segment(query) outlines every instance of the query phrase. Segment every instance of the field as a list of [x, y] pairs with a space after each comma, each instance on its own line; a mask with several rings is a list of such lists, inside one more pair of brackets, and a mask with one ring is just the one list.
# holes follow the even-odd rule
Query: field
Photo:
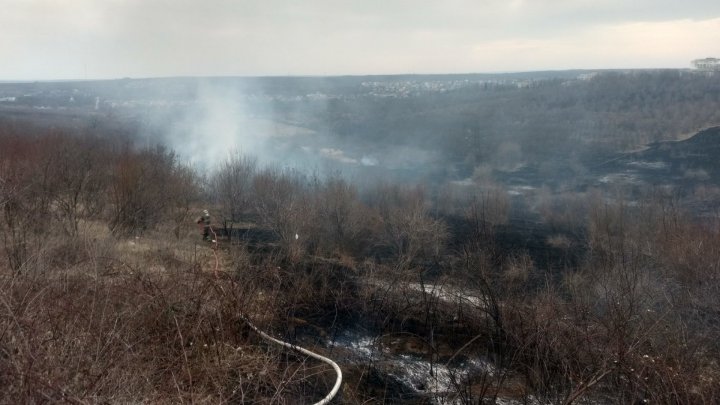
[[[585, 72], [507, 76], [308, 78], [267, 78], [240, 85], [241, 79], [213, 79], [243, 88], [241, 104], [215, 103], [201, 94], [211, 80], [196, 89], [191, 79], [0, 85], [0, 113], [0, 378], [2, 403], [186, 403], [303, 403], [320, 401], [332, 388], [336, 375], [328, 365], [263, 339], [251, 326], [337, 361], [345, 377], [337, 403], [715, 403], [720, 401], [720, 261], [718, 168], [714, 153], [720, 146], [717, 76], [662, 72], [603, 72], [588, 79]], [[211, 214], [211, 241], [203, 241], [197, 219], [206, 208]], [[223, 143], [227, 138], [248, 142], [246, 151]], [[239, 113], [238, 120], [213, 119]], [[249, 125], [258, 136], [243, 135]]]

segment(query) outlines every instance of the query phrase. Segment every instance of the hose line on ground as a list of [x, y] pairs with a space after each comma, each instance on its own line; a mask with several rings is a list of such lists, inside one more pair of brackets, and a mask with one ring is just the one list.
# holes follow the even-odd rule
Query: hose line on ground
[[[327, 364], [333, 368], [337, 376], [332, 390], [321, 400], [313, 405], [324, 405], [330, 403], [338, 393], [342, 383], [342, 372], [338, 364], [331, 359], [296, 345], [276, 339], [258, 328], [245, 316], [241, 314], [238, 316], [252, 329], [264, 339], [271, 342], [290, 349], [297, 351]], [[216, 278], [218, 277], [219, 266], [218, 247], [218, 241], [217, 234], [211, 226], [209, 228], [213, 235], [212, 244], [213, 242], [213, 252], [215, 259], [214, 273]]]
[[264, 339], [287, 348], [294, 350], [316, 359], [330, 365], [334, 370], [337, 376], [333, 387], [329, 394], [324, 397], [321, 401], [315, 403], [314, 405], [324, 405], [329, 403], [338, 393], [342, 383], [342, 371], [336, 362], [326, 357], [290, 343], [279, 340], [269, 335], [258, 328], [244, 316], [240, 315], [240, 318]]

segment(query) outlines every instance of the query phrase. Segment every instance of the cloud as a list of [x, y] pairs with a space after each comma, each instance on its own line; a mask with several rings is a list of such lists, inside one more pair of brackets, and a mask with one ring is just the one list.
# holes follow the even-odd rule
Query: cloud
[[480, 42], [473, 49], [473, 59], [478, 63], [504, 70], [521, 70], [528, 65], [538, 69], [587, 68], [605, 67], [618, 68], [688, 67], [690, 60], [707, 55], [716, 54], [720, 49], [717, 44], [720, 43], [720, 18], [701, 21], [687, 19], [657, 22], [637, 22], [595, 26], [579, 31], [576, 35], [537, 39], [533, 38], [517, 38]]
[[363, 156], [360, 161], [362, 165], [367, 166], [376, 166], [379, 164], [379, 160], [376, 158], [372, 156]]
[[343, 150], [332, 148], [321, 148], [319, 151], [321, 155], [329, 159], [348, 164], [356, 164], [358, 163], [357, 159], [351, 158], [346, 155]]
[[[211, 2], [196, 0], [5, 0], [0, 18], [0, 79], [27, 78], [82, 78], [87, 71], [87, 78], [199, 75], [365, 74], [376, 73], [493, 71], [504, 70], [531, 70], [550, 66], [561, 68], [594, 63], [592, 67], [610, 67], [619, 64], [612, 54], [610, 62], [580, 51], [580, 38], [597, 48], [614, 48], [617, 36], [612, 30], [619, 29], [633, 38], [671, 42], [700, 38], [695, 32], [707, 22], [720, 17], [720, 2], [707, 0], [680, 2], [673, 0], [486, 0], [449, 0], [441, 2], [426, 0], [317, 0], [310, 2], [293, 2], [274, 0], [216, 0]], [[635, 53], [633, 66], [653, 65], [661, 62], [680, 67], [688, 57], [687, 49], [675, 57], [658, 58], [659, 49], [645, 60]], [[691, 49], [703, 55], [717, 54], [717, 47], [703, 39]], [[646, 29], [659, 34], [655, 28], [665, 24], [672, 29], [656, 39], [641, 32]], [[524, 50], [535, 57], [510, 58], [507, 48]], [[535, 49], [546, 50], [549, 54], [541, 55]]]

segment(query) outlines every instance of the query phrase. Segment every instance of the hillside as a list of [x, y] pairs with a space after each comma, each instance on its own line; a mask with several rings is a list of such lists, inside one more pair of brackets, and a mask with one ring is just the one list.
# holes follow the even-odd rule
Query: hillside
[[[4, 105], [0, 122], [0, 336], [0, 402], [305, 403], [323, 399], [336, 381], [332, 367], [270, 342], [252, 328], [334, 359], [344, 375], [340, 401], [347, 403], [476, 403], [487, 399], [515, 403], [588, 401], [602, 403], [715, 403], [719, 400], [720, 306], [720, 256], [716, 151], [720, 129], [714, 126], [682, 141], [659, 141], [680, 128], [711, 120], [714, 96], [710, 77], [661, 72], [583, 79], [541, 81], [526, 87], [502, 83], [491, 89], [422, 90], [424, 95], [392, 99], [370, 94], [362, 103], [349, 96], [337, 102], [358, 104], [348, 111], [327, 109], [344, 123], [365, 115], [379, 119], [365, 128], [367, 155], [354, 154], [346, 135], [311, 126], [319, 103], [270, 97], [257, 105], [275, 104], [281, 126], [265, 127], [271, 135], [241, 138], [277, 154], [297, 148], [337, 163], [329, 167], [283, 165], [229, 148], [221, 129], [268, 121], [261, 108], [237, 121], [231, 107], [205, 121], [228, 125], [193, 126], [204, 110], [185, 116], [189, 105], [127, 100], [128, 105], [68, 108]], [[624, 134], [660, 129], [646, 149], [632, 152], [584, 133], [552, 132], [552, 128], [571, 128], [581, 115], [558, 119], [568, 107], [597, 118], [591, 106], [612, 106], [619, 115], [624, 85], [647, 86], [647, 99], [671, 92], [647, 84], [655, 81], [684, 88], [682, 97], [631, 114], [639, 123]], [[495, 128], [467, 134], [468, 147], [456, 142], [451, 122], [459, 111], [479, 128], [491, 128], [485, 117], [498, 117]], [[439, 138], [421, 138], [413, 145], [369, 142], [377, 135], [371, 127], [385, 122], [400, 139], [431, 132]], [[174, 133], [178, 145], [201, 150], [208, 166], [195, 165], [170, 146], [153, 142]], [[594, 99], [608, 91], [615, 97], [578, 107], [533, 98], [539, 94]], [[674, 108], [687, 112], [702, 104], [698, 111], [682, 122], [664, 127], [674, 117], [643, 121]], [[207, 241], [198, 220], [204, 209], [211, 213]], [[449, 103], [462, 94], [489, 104]], [[502, 138], [522, 145], [485, 149]], [[591, 95], [572, 95], [585, 86], [601, 86]], [[620, 126], [599, 124], [587, 126], [598, 133]], [[451, 160], [460, 151], [484, 160]], [[194, 144], [180, 135], [205, 132]], [[317, 79], [283, 79], [310, 86]], [[514, 114], [500, 112], [510, 104], [518, 107]], [[67, 83], [52, 91], [75, 91]], [[508, 125], [519, 130], [501, 137]], [[572, 138], [576, 144], [553, 149]], [[524, 137], [531, 126], [537, 137]], [[290, 108], [305, 103], [308, 111]], [[534, 147], [548, 138], [547, 148]]]

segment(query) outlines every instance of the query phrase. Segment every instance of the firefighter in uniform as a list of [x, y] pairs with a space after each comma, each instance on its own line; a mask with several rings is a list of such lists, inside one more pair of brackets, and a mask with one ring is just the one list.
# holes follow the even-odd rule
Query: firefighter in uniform
[[198, 224], [203, 226], [203, 240], [207, 241], [211, 239], [210, 236], [210, 228], [211, 222], [210, 215], [208, 211], [209, 210], [204, 210], [202, 215], [201, 215], [197, 221], [197, 225]]

